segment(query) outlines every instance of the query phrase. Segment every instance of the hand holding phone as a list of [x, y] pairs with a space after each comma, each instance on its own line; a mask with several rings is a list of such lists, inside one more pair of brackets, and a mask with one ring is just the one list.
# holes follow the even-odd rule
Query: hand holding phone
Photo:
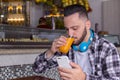
[[70, 61], [67, 56], [60, 56], [58, 57], [57, 58], [57, 62], [60, 67], [68, 68], [72, 68], [69, 63]]

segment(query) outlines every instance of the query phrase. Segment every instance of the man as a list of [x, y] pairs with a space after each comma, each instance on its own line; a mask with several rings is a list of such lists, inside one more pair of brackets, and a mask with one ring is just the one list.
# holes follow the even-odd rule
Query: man
[[[73, 35], [74, 39], [73, 45], [72, 46], [67, 55], [71, 61], [70, 64], [72, 68], [72, 69], [65, 68], [61, 67], [58, 67], [58, 69], [60, 76], [63, 80], [120, 80], [120, 57], [117, 50], [113, 44], [102, 38], [101, 38], [95, 33], [90, 29], [91, 25], [91, 23], [89, 19], [88, 20], [88, 16], [87, 12], [83, 6], [79, 5], [73, 5], [65, 7], [64, 12], [64, 25], [69, 36]], [[65, 55], [59, 52], [59, 47], [65, 44], [66, 42], [66, 38], [65, 36], [61, 36], [60, 38], [54, 40], [50, 49], [43, 53], [38, 56], [34, 64], [34, 70], [37, 72], [41, 72], [46, 70], [47, 69], [53, 68], [59, 65], [57, 63], [56, 61], [56, 57], [58, 56]], [[80, 50], [78, 47], [81, 45], [83, 46], [84, 43], [86, 43], [86, 46], [85, 44], [82, 51], [81, 47]], [[84, 50], [85, 47], [89, 47], [87, 48]], [[74, 48], [75, 46], [75, 50]], [[78, 50], [76, 49], [78, 48]]]

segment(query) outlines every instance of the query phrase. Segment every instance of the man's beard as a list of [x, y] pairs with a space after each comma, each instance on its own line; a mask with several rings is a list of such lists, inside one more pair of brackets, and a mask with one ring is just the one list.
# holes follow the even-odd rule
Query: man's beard
[[85, 38], [87, 34], [87, 31], [85, 27], [81, 37], [74, 45], [79, 45], [82, 41], [83, 43], [83, 41]]

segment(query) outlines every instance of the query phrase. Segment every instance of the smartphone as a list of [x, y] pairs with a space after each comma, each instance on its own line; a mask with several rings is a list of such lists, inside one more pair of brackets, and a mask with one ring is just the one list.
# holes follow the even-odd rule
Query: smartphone
[[60, 67], [68, 68], [72, 68], [69, 63], [70, 61], [67, 56], [60, 56], [58, 57], [57, 58], [57, 62]]

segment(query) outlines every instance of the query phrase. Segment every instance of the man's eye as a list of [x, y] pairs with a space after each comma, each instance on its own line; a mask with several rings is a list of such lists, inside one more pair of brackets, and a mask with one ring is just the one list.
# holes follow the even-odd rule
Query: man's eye
[[77, 30], [77, 28], [73, 28], [73, 30]]

